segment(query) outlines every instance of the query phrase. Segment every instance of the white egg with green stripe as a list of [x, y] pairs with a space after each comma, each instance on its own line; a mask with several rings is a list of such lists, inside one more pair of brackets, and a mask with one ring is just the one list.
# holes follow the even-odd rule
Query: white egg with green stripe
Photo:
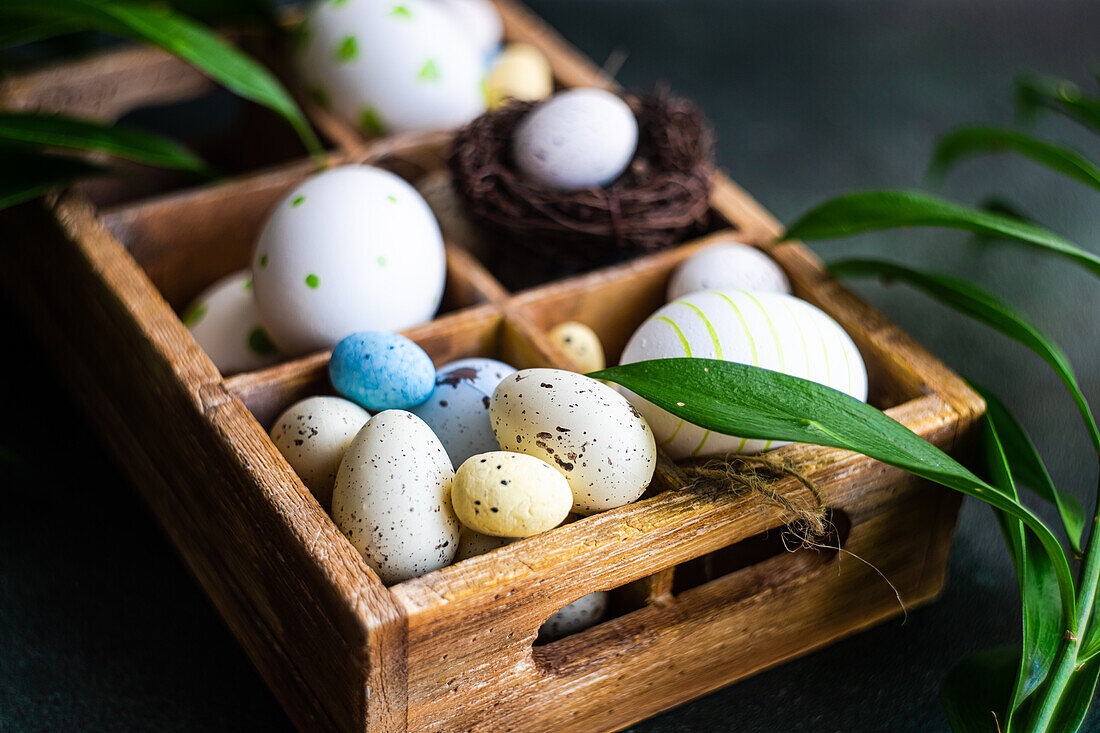
[[[762, 367], [826, 385], [865, 402], [867, 394], [867, 374], [861, 355], [850, 337], [831, 317], [805, 301], [783, 293], [711, 290], [689, 294], [660, 308], [637, 329], [625, 347], [620, 364], [656, 359], [684, 357], [717, 359]], [[634, 394], [626, 392], [629, 399], [650, 424], [659, 446], [674, 459], [732, 454], [755, 454], [787, 443], [742, 438], [709, 431], [678, 418]]]

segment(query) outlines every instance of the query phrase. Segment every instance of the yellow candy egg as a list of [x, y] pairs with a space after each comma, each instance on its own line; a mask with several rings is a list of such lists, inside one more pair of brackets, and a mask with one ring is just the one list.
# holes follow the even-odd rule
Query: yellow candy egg
[[573, 503], [572, 491], [564, 476], [544, 461], [528, 455], [503, 451], [493, 451], [472, 456], [465, 461], [456, 472], [451, 495], [453, 507], [463, 525], [483, 534], [498, 537], [526, 537], [546, 531], [560, 524], [567, 516]]
[[495, 109], [504, 105], [507, 100], [512, 99], [523, 101], [537, 101], [548, 97], [553, 90], [553, 75], [549, 62], [539, 50], [528, 44], [518, 43], [508, 45], [500, 54], [484, 82], [484, 88], [489, 109]]
[[575, 365], [579, 372], [586, 373], [603, 369], [606, 365], [604, 350], [597, 334], [585, 324], [573, 321], [560, 323], [549, 331], [549, 336], [566, 354]]

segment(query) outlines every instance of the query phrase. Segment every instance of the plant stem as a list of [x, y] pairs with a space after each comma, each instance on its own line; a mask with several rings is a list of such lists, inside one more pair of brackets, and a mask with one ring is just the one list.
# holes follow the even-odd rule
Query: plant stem
[[1093, 524], [1079, 578], [1075, 629], [1069, 630], [1056, 660], [1052, 675], [1042, 694], [1041, 701], [1027, 730], [1039, 733], [1047, 730], [1056, 712], [1066, 687], [1076, 669], [1078, 652], [1083, 641], [1090, 621], [1100, 577], [1100, 541], [1097, 537], [1100, 526], [1100, 484], [1097, 493], [1097, 504], [1094, 510]]

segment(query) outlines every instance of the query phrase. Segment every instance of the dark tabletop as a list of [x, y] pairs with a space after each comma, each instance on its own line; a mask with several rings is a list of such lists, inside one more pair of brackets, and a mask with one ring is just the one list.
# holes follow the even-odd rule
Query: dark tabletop
[[[618, 77], [629, 88], [647, 88], [660, 81], [701, 101], [716, 125], [720, 164], [784, 222], [824, 198], [854, 188], [920, 186], [934, 135], [964, 121], [1011, 123], [1010, 82], [1016, 70], [1033, 69], [1086, 82], [1100, 52], [1100, 3], [1004, 0], [893, 2], [885, 0], [531, 0], [531, 6], [598, 62], [620, 47], [630, 54]], [[0, 476], [0, 731], [45, 729], [276, 730], [290, 727], [283, 712], [48, 366], [32, 335], [10, 319], [0, 319], [2, 428]], [[937, 697], [938, 684], [953, 661], [978, 649], [1015, 640], [1020, 619], [1012, 571], [989, 510], [968, 500], [961, 513], [946, 592], [935, 604], [636, 726], [635, 731], [921, 731], [947, 728]], [[1031, 354], [903, 289], [858, 283], [858, 291], [954, 368], [997, 390], [1031, 430], [1057, 482], [1090, 504], [1096, 464], [1070, 402], [1054, 376]], [[983, 248], [960, 234], [915, 231], [814, 246], [824, 258], [870, 253], [973, 277], [1025, 309], [1067, 349], [1089, 396], [1100, 397], [1098, 285], [1072, 266], [1039, 258], [1017, 247]], [[949, 179], [946, 193], [973, 204], [993, 193], [1015, 200], [1024, 211], [1094, 251], [1100, 249], [1100, 197], [1020, 160], [996, 158], [968, 163]], [[1068, 122], [1047, 120], [1038, 129], [1053, 138], [1099, 154], [1098, 144]]]

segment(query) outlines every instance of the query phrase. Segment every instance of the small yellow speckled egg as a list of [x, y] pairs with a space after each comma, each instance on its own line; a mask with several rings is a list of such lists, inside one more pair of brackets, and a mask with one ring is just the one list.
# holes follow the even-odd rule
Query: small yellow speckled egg
[[524, 454], [501, 451], [493, 451], [472, 456], [462, 464], [456, 473], [452, 491], [452, 501], [455, 511], [463, 525], [483, 534], [499, 537], [526, 537], [546, 531], [560, 524], [567, 516], [573, 503], [572, 491], [564, 476], [544, 461]]
[[559, 323], [549, 331], [549, 336], [570, 358], [579, 372], [586, 373], [603, 369], [606, 365], [604, 350], [597, 334], [588, 326], [582, 323], [574, 321]]
[[500, 108], [510, 99], [524, 101], [539, 101], [549, 96], [553, 90], [553, 73], [547, 58], [536, 48], [528, 44], [518, 43], [508, 45], [498, 56], [484, 83], [486, 100], [490, 109]]

